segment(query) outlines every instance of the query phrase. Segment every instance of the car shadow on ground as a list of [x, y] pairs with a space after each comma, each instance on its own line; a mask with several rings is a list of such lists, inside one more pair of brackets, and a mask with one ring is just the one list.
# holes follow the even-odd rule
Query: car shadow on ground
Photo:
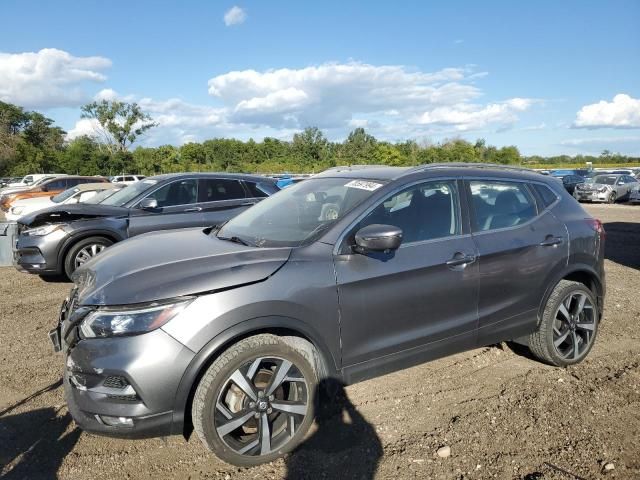
[[296, 480], [314, 478], [355, 478], [365, 480], [374, 478], [379, 462], [383, 455], [383, 447], [374, 427], [366, 421], [349, 400], [342, 384], [336, 380], [323, 380], [318, 389], [319, 404], [316, 415], [317, 430], [303, 442], [301, 446], [286, 459], [287, 473], [285, 479]]
[[[638, 223], [628, 222], [609, 222], [603, 224], [606, 233], [605, 246], [605, 258], [621, 265], [640, 270], [640, 221]], [[638, 210], [638, 218], [640, 219], [640, 207]]]
[[31, 400], [47, 392], [54, 390], [60, 386], [62, 382], [57, 382], [40, 390], [0, 412], [0, 476], [3, 480], [16, 479], [57, 479], [57, 472], [65, 457], [73, 449], [82, 432], [76, 427], [68, 431], [73, 419], [69, 413], [60, 416], [60, 408], [48, 407], [11, 415], [7, 414]]

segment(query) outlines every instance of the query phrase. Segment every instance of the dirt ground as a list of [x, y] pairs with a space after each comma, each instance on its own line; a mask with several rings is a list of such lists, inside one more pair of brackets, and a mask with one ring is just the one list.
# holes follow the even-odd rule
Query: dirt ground
[[[342, 406], [344, 412], [320, 423], [304, 445], [287, 459], [252, 469], [238, 469], [224, 464], [206, 450], [195, 435], [187, 442], [181, 437], [132, 441], [111, 439], [83, 433], [74, 425], [65, 407], [60, 382], [63, 358], [51, 350], [46, 333], [54, 324], [59, 304], [70, 289], [67, 283], [45, 283], [37, 277], [21, 274], [10, 268], [0, 268], [0, 478], [126, 479], [150, 479], [166, 478], [197, 479], [343, 478], [544, 479], [640, 478], [640, 206], [596, 205], [585, 207], [604, 222], [607, 233], [607, 294], [604, 318], [594, 349], [584, 363], [568, 369], [550, 368], [504, 346], [482, 348], [348, 387]], [[450, 446], [451, 456], [442, 459], [435, 453], [441, 446]]]

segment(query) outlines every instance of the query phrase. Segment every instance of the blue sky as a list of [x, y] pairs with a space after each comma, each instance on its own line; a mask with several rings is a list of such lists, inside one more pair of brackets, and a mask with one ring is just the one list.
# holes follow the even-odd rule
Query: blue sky
[[[524, 154], [599, 153], [604, 149], [640, 156], [640, 1], [422, 2], [181, 1], [42, 2], [3, 0], [0, 9], [4, 27], [0, 32], [0, 99], [43, 111], [73, 135], [91, 132], [92, 124], [79, 121], [79, 106], [95, 98], [119, 98], [141, 103], [162, 125], [143, 139], [142, 144], [180, 143], [220, 136], [259, 139], [266, 135], [287, 139], [306, 125], [320, 125], [331, 139], [343, 139], [355, 126], [362, 126], [381, 139], [437, 142], [447, 138], [486, 139], [489, 144], [518, 146]], [[235, 18], [225, 23], [225, 16], [234, 6]]]

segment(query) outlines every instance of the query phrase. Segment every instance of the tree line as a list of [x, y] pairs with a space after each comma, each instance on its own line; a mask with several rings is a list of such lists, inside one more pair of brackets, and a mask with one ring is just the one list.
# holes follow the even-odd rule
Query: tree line
[[474, 143], [456, 138], [437, 143], [419, 143], [415, 141], [391, 142], [378, 140], [361, 128], [354, 129], [343, 142], [329, 141], [319, 128], [309, 127], [294, 135], [291, 141], [265, 137], [262, 141], [218, 138], [176, 146], [170, 145], [131, 148], [132, 143], [158, 124], [136, 104], [105, 100], [82, 106], [82, 116], [96, 121], [96, 134], [65, 141], [65, 131], [39, 112], [27, 111], [21, 107], [0, 101], [0, 176], [19, 176], [31, 173], [64, 173], [86, 175], [113, 175], [125, 172], [149, 175], [185, 171], [218, 171], [256, 173], [313, 173], [338, 165], [379, 164], [394, 166], [410, 166], [428, 163], [466, 161], [554, 168], [569, 165], [584, 165], [586, 161], [598, 165], [640, 164], [640, 158], [625, 156], [606, 151], [599, 156], [582, 156], [524, 157], [515, 146], [494, 147], [479, 139]]

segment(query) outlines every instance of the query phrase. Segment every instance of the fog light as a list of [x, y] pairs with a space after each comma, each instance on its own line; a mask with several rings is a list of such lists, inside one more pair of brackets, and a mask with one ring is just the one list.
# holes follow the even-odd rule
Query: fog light
[[132, 428], [134, 425], [133, 419], [128, 417], [118, 417], [102, 415], [95, 415], [96, 419], [101, 423], [105, 425], [115, 427], [119, 427]]

